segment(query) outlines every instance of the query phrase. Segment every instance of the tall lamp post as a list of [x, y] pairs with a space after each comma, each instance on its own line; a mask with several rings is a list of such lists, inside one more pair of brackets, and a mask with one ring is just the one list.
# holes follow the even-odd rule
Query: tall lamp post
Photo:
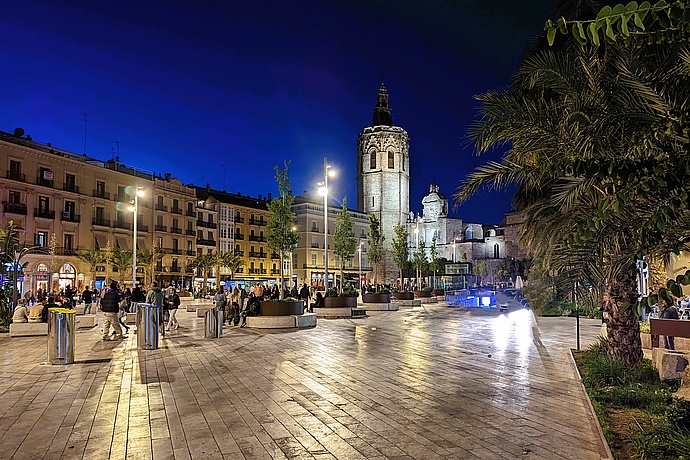
[[138, 201], [139, 197], [144, 195], [143, 187], [138, 186], [131, 206], [129, 208], [130, 211], [133, 212], [133, 229], [132, 272], [132, 290], [136, 286], [137, 254], [137, 235], [138, 213]]
[[324, 198], [324, 290], [328, 290], [328, 176], [333, 177], [335, 171], [329, 170], [332, 167], [328, 164], [326, 156], [324, 158], [324, 181], [320, 183], [321, 187], [320, 191]]
[[[418, 220], [416, 220], [415, 223], [415, 230], [416, 242], [415, 251], [419, 253], [419, 235]], [[416, 287], [419, 291], [420, 288], [419, 283], [419, 268], [417, 265], [416, 270]]]

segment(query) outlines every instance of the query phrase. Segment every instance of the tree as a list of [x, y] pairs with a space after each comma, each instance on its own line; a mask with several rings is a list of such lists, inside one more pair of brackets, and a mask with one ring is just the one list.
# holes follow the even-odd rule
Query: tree
[[189, 267], [196, 269], [198, 275], [204, 278], [203, 279], [202, 292], [206, 292], [209, 274], [214, 265], [214, 258], [212, 254], [204, 254], [200, 252], [196, 256], [190, 263]]
[[117, 269], [118, 273], [118, 278], [120, 285], [124, 284], [125, 277], [127, 273], [127, 269], [132, 267], [133, 253], [132, 251], [119, 248], [115, 247], [111, 252], [109, 262]]
[[341, 293], [344, 285], [343, 269], [345, 261], [352, 259], [357, 249], [357, 239], [354, 234], [354, 222], [347, 208], [347, 202], [346, 197], [343, 197], [340, 213], [337, 214], [335, 222], [335, 228], [333, 236], [333, 245], [335, 255], [339, 257], [340, 261], [340, 278], [341, 280], [340, 287]]
[[142, 267], [144, 274], [144, 283], [147, 284], [152, 283], [155, 279], [156, 275], [155, 271], [158, 264], [163, 258], [166, 253], [167, 252], [158, 246], [154, 246], [150, 249], [147, 249], [137, 252], [137, 265]]
[[91, 283], [94, 283], [96, 279], [96, 272], [97, 266], [106, 263], [108, 259], [107, 254], [103, 251], [99, 249], [91, 249], [78, 252], [77, 257], [89, 265], [89, 270], [91, 274]]
[[436, 275], [437, 271], [441, 268], [441, 260], [438, 255], [436, 243], [436, 238], [433, 238], [429, 253], [429, 268], [433, 273], [433, 288], [435, 289], [437, 288], [436, 279]]
[[611, 352], [630, 365], [639, 364], [641, 357], [637, 315], [624, 313], [637, 303], [630, 303], [630, 289], [619, 284], [631, 282], [636, 271], [635, 261], [646, 254], [660, 256], [686, 249], [690, 240], [690, 234], [685, 230], [690, 222], [687, 200], [690, 190], [682, 172], [690, 170], [688, 155], [687, 104], [690, 86], [687, 44], [635, 48], [609, 43], [603, 49], [577, 45], [538, 53], [525, 59], [510, 90], [481, 95], [482, 117], [469, 132], [480, 154], [497, 145], [511, 144], [502, 160], [481, 166], [464, 181], [455, 198], [460, 202], [485, 185], [499, 189], [517, 184], [516, 209], [527, 217], [519, 232], [531, 255], [542, 260], [570, 287], [577, 281], [583, 298], [589, 285], [596, 292], [611, 291], [611, 320], [608, 339]]
[[241, 258], [239, 254], [233, 251], [231, 252], [225, 253], [225, 258], [223, 266], [229, 269], [230, 275], [230, 279], [234, 280], [235, 273], [243, 266], [245, 265], [245, 261]]
[[486, 262], [477, 262], [473, 264], [472, 269], [472, 273], [477, 277], [476, 284], [481, 287], [481, 282], [482, 278], [485, 278], [488, 274], [488, 270]]
[[[429, 262], [427, 258], [426, 251], [425, 242], [420, 240], [418, 247], [413, 255], [412, 264], [417, 271], [418, 276], [424, 277], [428, 273], [429, 267]], [[418, 289], [421, 287], [419, 278], [417, 279]]]
[[382, 235], [380, 227], [380, 221], [374, 213], [368, 214], [369, 229], [367, 233], [368, 250], [367, 251], [367, 259], [374, 265], [374, 284], [378, 284], [379, 278], [379, 271], [381, 262], [385, 259], [386, 252], [383, 244], [385, 237]]
[[[284, 272], [284, 261], [288, 255], [293, 251], [299, 240], [299, 236], [296, 232], [295, 215], [292, 209], [294, 198], [291, 192], [291, 184], [288, 175], [289, 161], [285, 161], [282, 171], [277, 165], [274, 166], [275, 174], [275, 179], [278, 185], [280, 196], [274, 199], [267, 204], [269, 215], [267, 227], [267, 239], [269, 248], [279, 254], [280, 262], [280, 285], [283, 286]], [[281, 301], [284, 297], [284, 290], [279, 288], [280, 296]]]
[[394, 232], [394, 236], [391, 243], [392, 249], [392, 258], [398, 267], [400, 276], [400, 282], [401, 286], [404, 284], [403, 279], [403, 272], [409, 264], [409, 258], [410, 258], [408, 242], [409, 236], [409, 232], [407, 232], [406, 227], [400, 223], [393, 227]]

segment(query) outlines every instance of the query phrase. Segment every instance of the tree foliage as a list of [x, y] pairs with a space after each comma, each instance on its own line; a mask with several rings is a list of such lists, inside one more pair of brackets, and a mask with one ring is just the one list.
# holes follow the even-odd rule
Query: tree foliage
[[131, 269], [132, 265], [133, 257], [133, 251], [119, 248], [115, 247], [110, 253], [109, 261], [111, 265], [117, 269], [118, 273], [118, 280], [120, 284], [124, 284], [125, 277], [127, 274], [127, 268]]
[[394, 236], [391, 243], [392, 249], [391, 255], [399, 270], [401, 285], [403, 281], [403, 273], [410, 264], [410, 255], [408, 243], [409, 233], [404, 225], [400, 223], [393, 227], [394, 232]]
[[380, 264], [384, 261], [386, 253], [384, 246], [384, 240], [385, 238], [381, 232], [380, 221], [374, 213], [368, 214], [369, 229], [367, 233], [367, 240], [368, 244], [367, 253], [367, 259], [374, 265], [374, 284], [378, 284], [379, 276]]
[[[293, 251], [299, 240], [299, 236], [296, 231], [296, 216], [292, 210], [292, 206], [294, 202], [294, 197], [291, 192], [291, 184], [288, 174], [290, 161], [284, 161], [284, 169], [281, 170], [278, 165], [274, 166], [276, 183], [277, 182], [280, 196], [275, 198], [267, 204], [269, 215], [267, 227], [267, 235], [268, 247], [280, 255], [280, 284], [282, 287], [284, 276], [283, 261], [286, 259], [287, 255]], [[280, 289], [280, 298], [283, 299], [283, 289]]]
[[333, 242], [334, 254], [339, 257], [340, 265], [340, 276], [341, 282], [340, 287], [341, 293], [344, 286], [343, 267], [346, 261], [352, 259], [357, 249], [357, 239], [354, 234], [354, 222], [347, 208], [347, 200], [345, 196], [342, 202], [341, 209], [336, 216], [335, 223], [335, 228], [333, 236]]

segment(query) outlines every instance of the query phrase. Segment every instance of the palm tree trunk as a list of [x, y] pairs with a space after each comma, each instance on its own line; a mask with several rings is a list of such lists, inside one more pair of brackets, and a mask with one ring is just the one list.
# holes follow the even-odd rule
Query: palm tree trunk
[[[639, 319], [635, 307], [637, 300], [637, 289], [636, 284], [637, 268], [633, 265], [610, 284], [609, 299], [605, 308], [609, 316], [609, 321], [607, 339], [610, 351], [612, 355], [621, 359], [630, 367], [638, 365], [642, 362], [643, 356], [640, 334]], [[627, 302], [631, 305], [627, 308], [622, 307], [623, 302]]]

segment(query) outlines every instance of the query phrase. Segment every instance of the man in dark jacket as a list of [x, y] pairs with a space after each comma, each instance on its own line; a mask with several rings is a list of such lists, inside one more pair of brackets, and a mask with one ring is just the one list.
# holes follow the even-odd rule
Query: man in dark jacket
[[93, 300], [93, 294], [89, 287], [87, 286], [82, 293], [82, 300], [84, 303], [84, 314], [90, 314], [91, 312], [91, 308]]
[[111, 324], [115, 332], [115, 336], [114, 340], [120, 340], [124, 338], [118, 319], [119, 305], [123, 298], [122, 294], [118, 289], [118, 284], [116, 281], [112, 281], [110, 285], [110, 289], [104, 294], [101, 300], [101, 309], [103, 312], [104, 317], [103, 332], [103, 340], [109, 340], [110, 330]]
[[165, 321], [167, 320], [166, 315], [167, 309], [164, 300], [164, 294], [158, 285], [157, 281], [154, 281], [151, 288], [148, 292], [146, 296], [146, 303], [149, 304], [155, 305], [159, 307], [159, 324], [160, 336], [165, 339]]

